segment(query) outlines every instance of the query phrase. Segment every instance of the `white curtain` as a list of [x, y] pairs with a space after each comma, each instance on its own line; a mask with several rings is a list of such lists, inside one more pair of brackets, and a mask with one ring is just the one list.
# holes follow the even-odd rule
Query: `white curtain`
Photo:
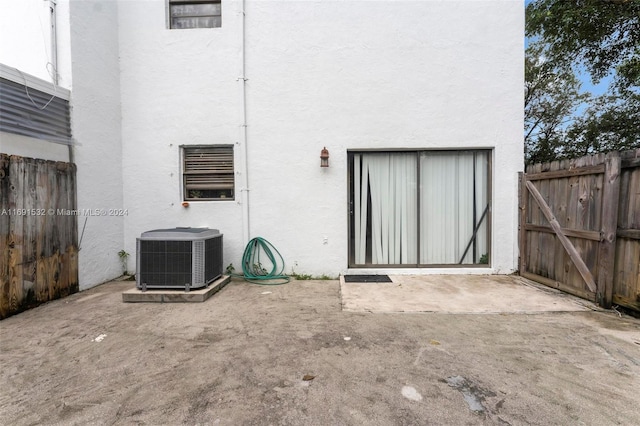
[[370, 264], [417, 264], [417, 163], [415, 153], [366, 153], [354, 155], [354, 215], [355, 239], [354, 250], [356, 264], [366, 264], [368, 247], [371, 254]]
[[[488, 152], [473, 151], [445, 152], [432, 151], [419, 153], [420, 169], [420, 230], [418, 235], [418, 215], [417, 164], [418, 158], [416, 153], [370, 153], [354, 154], [354, 259], [356, 265], [444, 264], [476, 264], [488, 261]], [[420, 259], [418, 259], [418, 244], [420, 244]]]
[[[421, 211], [420, 224], [420, 264], [462, 264], [480, 263], [482, 256], [487, 254], [487, 216], [482, 217], [487, 207], [487, 170], [488, 154], [484, 152], [432, 152], [422, 153], [420, 157], [421, 183], [422, 196], [420, 206]], [[478, 229], [474, 241], [474, 231]]]

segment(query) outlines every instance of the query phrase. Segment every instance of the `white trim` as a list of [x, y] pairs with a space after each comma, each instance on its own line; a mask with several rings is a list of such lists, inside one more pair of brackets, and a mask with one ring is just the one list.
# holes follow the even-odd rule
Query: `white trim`
[[37, 90], [62, 99], [68, 101], [70, 101], [71, 91], [39, 78], [23, 72], [15, 68], [0, 63], [0, 78], [2, 78], [16, 83], [21, 85], [25, 85], [32, 89]]

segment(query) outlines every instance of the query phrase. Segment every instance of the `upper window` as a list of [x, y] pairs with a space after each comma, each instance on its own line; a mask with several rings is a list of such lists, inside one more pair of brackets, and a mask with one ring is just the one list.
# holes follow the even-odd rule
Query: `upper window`
[[234, 170], [233, 145], [211, 145], [207, 146], [183, 146], [183, 195], [185, 201], [230, 200], [234, 200]]
[[169, 28], [174, 29], [211, 28], [221, 27], [221, 0], [168, 0]]

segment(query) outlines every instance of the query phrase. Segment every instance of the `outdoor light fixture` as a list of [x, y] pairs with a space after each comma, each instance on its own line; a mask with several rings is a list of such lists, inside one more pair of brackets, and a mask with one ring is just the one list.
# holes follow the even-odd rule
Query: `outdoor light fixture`
[[329, 151], [324, 147], [321, 152], [320, 158], [321, 160], [321, 167], [329, 167]]

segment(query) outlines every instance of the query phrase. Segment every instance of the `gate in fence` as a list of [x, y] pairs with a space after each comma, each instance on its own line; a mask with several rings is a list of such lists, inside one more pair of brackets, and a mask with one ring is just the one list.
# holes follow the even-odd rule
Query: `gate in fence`
[[520, 238], [520, 274], [524, 277], [595, 302], [606, 308], [616, 304], [640, 311], [640, 149], [630, 151], [616, 152], [529, 166], [520, 178]]

